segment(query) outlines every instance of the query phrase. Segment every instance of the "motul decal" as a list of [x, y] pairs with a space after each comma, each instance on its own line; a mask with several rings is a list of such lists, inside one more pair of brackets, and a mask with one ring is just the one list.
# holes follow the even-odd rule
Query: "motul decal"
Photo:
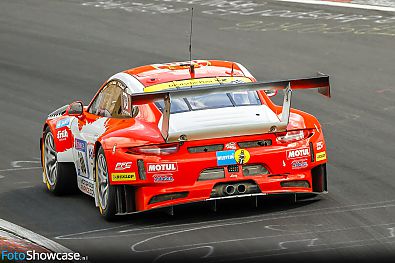
[[162, 164], [148, 163], [147, 166], [147, 172], [150, 173], [167, 172], [171, 172], [178, 171], [178, 166], [176, 162], [171, 162], [173, 163], [160, 163]]
[[310, 156], [310, 149], [306, 147], [307, 148], [303, 148], [292, 150], [287, 150], [286, 153], [287, 159], [292, 159], [297, 158], [306, 157]]

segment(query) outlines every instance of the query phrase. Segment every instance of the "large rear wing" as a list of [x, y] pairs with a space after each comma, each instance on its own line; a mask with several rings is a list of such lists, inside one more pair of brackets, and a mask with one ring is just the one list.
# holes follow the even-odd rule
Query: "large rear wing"
[[[131, 95], [133, 105], [140, 105], [162, 100], [164, 101], [164, 105], [161, 131], [162, 135], [166, 142], [170, 142], [212, 138], [231, 135], [235, 136], [246, 135], [279, 131], [285, 131], [288, 125], [291, 105], [291, 100], [292, 90], [305, 89], [318, 89], [319, 93], [327, 97], [331, 97], [330, 90], [329, 76], [319, 73], [318, 77], [285, 80], [262, 82], [241, 83], [233, 84], [209, 85], [208, 86], [175, 88], [157, 92], [143, 93], [136, 93]], [[212, 128], [208, 130], [192, 132], [190, 130], [189, 134], [183, 134], [179, 132], [169, 134], [170, 109], [171, 103], [171, 98], [181, 98], [195, 96], [242, 91], [257, 91], [260, 90], [284, 90], [284, 97], [281, 118], [278, 122], [239, 126], [235, 127], [231, 130], [231, 134], [229, 133], [230, 127], [224, 127]]]

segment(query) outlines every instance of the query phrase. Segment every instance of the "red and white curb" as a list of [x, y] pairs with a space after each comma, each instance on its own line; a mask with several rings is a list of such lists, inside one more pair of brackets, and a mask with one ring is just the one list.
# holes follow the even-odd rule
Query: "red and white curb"
[[[5, 237], [8, 243], [14, 239], [17, 244], [14, 245], [28, 245], [28, 243], [31, 243], [31, 248], [35, 248], [37, 246], [41, 247], [52, 252], [63, 253], [74, 253], [71, 250], [47, 238], [29, 230], [17, 225], [2, 219], [0, 219], [0, 235], [2, 231], [3, 232], [10, 233], [10, 235]], [[22, 240], [28, 241], [26, 243], [24, 242], [19, 243]], [[12, 236], [16, 236], [16, 238], [12, 238]], [[0, 240], [1, 242], [1, 235]]]
[[395, 12], [395, 4], [387, 1], [371, 1], [367, 0], [363, 1], [351, 0], [325, 0], [327, 1], [321, 0], [278, 0], [276, 1], [288, 2], [308, 4], [321, 5], [352, 8], [371, 10], [384, 11], [391, 12]]

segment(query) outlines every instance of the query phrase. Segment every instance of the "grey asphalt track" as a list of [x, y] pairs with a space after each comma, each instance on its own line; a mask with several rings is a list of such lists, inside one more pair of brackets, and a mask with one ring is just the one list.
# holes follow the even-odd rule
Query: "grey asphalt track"
[[[140, 260], [161, 262], [188, 261], [216, 262], [239, 261], [251, 262], [352, 259], [356, 261], [394, 259], [395, 251], [395, 13], [270, 1], [190, 1], [139, 1], [38, 0], [32, 1], [0, 0], [0, 218], [30, 229], [90, 258], [92, 262], [108, 259], [136, 262]], [[293, 107], [315, 114], [323, 125], [328, 147], [329, 194], [314, 200], [305, 200], [294, 203], [282, 198], [261, 198], [257, 209], [254, 202], [246, 199], [218, 203], [218, 212], [213, 212], [206, 203], [176, 208], [174, 217], [158, 211], [123, 217], [112, 223], [103, 220], [90, 197], [80, 194], [64, 197], [55, 197], [46, 191], [39, 167], [39, 140], [42, 123], [50, 111], [80, 98], [87, 104], [105, 79], [122, 70], [146, 64], [188, 60], [189, 20], [192, 5], [194, 10], [193, 59], [223, 59], [241, 62], [260, 80], [278, 79], [312, 75], [319, 71], [331, 75], [333, 99], [328, 100], [311, 92], [297, 92], [293, 98]]]

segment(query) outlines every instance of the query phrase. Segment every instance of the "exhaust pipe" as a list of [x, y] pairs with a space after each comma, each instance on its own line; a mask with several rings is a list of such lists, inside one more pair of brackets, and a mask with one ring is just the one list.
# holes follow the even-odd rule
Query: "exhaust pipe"
[[224, 189], [224, 193], [228, 195], [233, 195], [235, 193], [236, 189], [233, 185], [227, 185]]
[[246, 185], [242, 184], [238, 184], [237, 187], [237, 192], [241, 194], [242, 194], [246, 193], [247, 189]]

